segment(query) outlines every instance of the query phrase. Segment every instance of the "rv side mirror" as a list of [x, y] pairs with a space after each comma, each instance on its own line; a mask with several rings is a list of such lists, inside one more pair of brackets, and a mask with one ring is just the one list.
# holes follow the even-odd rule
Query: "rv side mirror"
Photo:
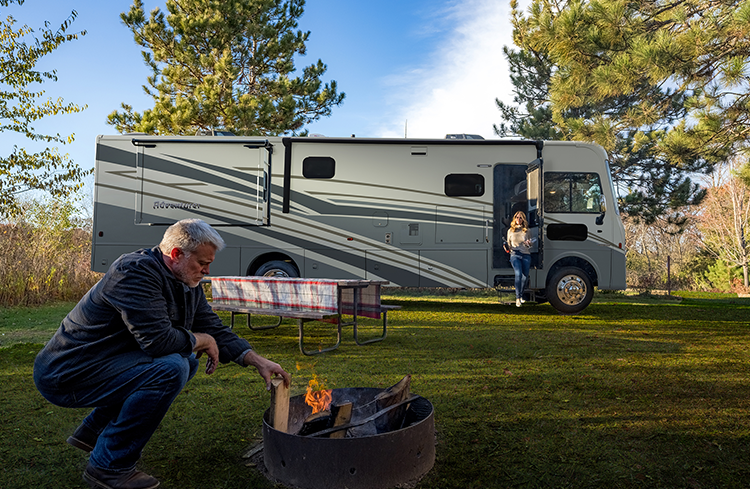
[[597, 217], [595, 221], [596, 225], [601, 225], [604, 223], [604, 219], [606, 212], [606, 198], [602, 195], [601, 194], [600, 208], [601, 214]]

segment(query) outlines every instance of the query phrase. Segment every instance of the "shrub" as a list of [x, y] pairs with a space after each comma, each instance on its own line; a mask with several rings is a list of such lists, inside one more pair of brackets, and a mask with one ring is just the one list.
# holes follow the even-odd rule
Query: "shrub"
[[76, 201], [48, 200], [28, 200], [22, 204], [22, 213], [0, 225], [0, 244], [4, 252], [0, 256], [0, 304], [7, 306], [40, 304], [64, 300], [77, 300], [97, 281], [100, 274], [90, 271], [91, 221], [77, 215]]

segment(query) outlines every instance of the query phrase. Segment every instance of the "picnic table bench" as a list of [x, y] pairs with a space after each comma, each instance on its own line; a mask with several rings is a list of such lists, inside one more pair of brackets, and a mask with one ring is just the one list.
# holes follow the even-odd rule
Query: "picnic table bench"
[[[359, 346], [384, 340], [387, 334], [387, 314], [389, 310], [401, 309], [400, 307], [380, 304], [380, 287], [389, 282], [364, 280], [334, 280], [273, 277], [236, 276], [232, 277], [215, 277], [211, 278], [212, 298], [211, 306], [214, 310], [230, 312], [230, 327], [234, 328], [235, 314], [246, 314], [248, 327], [254, 331], [278, 327], [284, 318], [297, 319], [299, 331], [299, 348], [304, 355], [313, 355], [336, 349], [341, 344], [343, 326], [352, 326], [355, 343]], [[337, 325], [337, 342], [332, 346], [316, 350], [306, 350], [304, 344], [304, 324], [311, 321], [326, 321]], [[358, 317], [382, 319], [383, 323], [382, 334], [378, 337], [361, 341], [358, 336]], [[252, 325], [251, 315], [278, 316], [276, 324], [257, 326]], [[351, 316], [351, 321], [343, 321], [343, 315]]]

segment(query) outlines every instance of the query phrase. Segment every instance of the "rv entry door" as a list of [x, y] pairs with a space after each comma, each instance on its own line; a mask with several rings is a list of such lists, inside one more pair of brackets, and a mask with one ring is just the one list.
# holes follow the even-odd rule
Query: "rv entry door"
[[542, 168], [543, 164], [542, 159], [536, 159], [529, 164], [526, 172], [527, 184], [527, 202], [528, 206], [527, 213], [530, 229], [534, 241], [531, 248], [532, 260], [532, 267], [539, 269], [543, 268], [543, 208], [542, 202], [543, 194], [543, 184], [542, 180], [543, 176], [543, 172]]
[[185, 218], [199, 218], [212, 225], [268, 225], [271, 146], [267, 141], [250, 140], [239, 138], [220, 137], [215, 139], [187, 139], [175, 140], [155, 138], [134, 139], [133, 144], [137, 146], [137, 172], [140, 190], [136, 197], [135, 224], [170, 224]]

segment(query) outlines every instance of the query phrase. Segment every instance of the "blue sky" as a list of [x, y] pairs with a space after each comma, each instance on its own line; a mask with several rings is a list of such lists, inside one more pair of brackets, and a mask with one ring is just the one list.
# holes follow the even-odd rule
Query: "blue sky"
[[[385, 137], [443, 137], [448, 133], [473, 133], [494, 139], [492, 124], [500, 122], [494, 99], [512, 102], [511, 86], [502, 47], [512, 43], [508, 0], [382, 0], [374, 2], [350, 0], [308, 0], [299, 24], [300, 30], [311, 31], [306, 56], [300, 58], [296, 67], [301, 68], [320, 59], [329, 66], [323, 81], [336, 80], [340, 91], [346, 92], [345, 104], [333, 110], [332, 116], [308, 126], [309, 132], [332, 136]], [[117, 133], [105, 120], [124, 101], [139, 111], [152, 106], [141, 88], [149, 74], [130, 32], [120, 21], [119, 14], [129, 9], [131, 0], [26, 0], [22, 7], [1, 8], [2, 18], [11, 12], [19, 25], [37, 28], [47, 19], [56, 27], [74, 10], [79, 13], [72, 30], [86, 30], [87, 34], [77, 41], [66, 44], [45, 58], [40, 68], [57, 68], [59, 81], [42, 85], [46, 95], [89, 107], [80, 114], [52, 117], [36, 125], [37, 129], [50, 133], [75, 134], [76, 142], [59, 148], [85, 169], [94, 167], [95, 135]], [[25, 141], [5, 132], [0, 138], [4, 153], [11, 144], [27, 145]], [[164, 8], [164, 1], [144, 0], [145, 9]]]

